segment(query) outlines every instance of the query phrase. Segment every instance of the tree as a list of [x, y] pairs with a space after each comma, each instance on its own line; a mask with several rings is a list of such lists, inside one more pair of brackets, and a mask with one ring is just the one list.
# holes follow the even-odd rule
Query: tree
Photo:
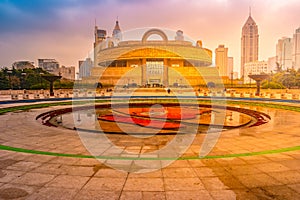
[[2, 70], [1, 72], [0, 70], [0, 89], [9, 89], [10, 87], [9, 79]]
[[12, 88], [13, 89], [19, 89], [21, 85], [20, 77], [19, 79], [18, 76], [14, 75], [12, 76], [11, 76], [10, 80]]

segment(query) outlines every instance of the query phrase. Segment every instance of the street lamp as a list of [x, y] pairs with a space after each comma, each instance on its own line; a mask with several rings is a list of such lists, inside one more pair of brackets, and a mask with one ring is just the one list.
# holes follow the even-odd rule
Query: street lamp
[[[251, 78], [249, 78], [250, 80], [250, 93], [251, 91], [252, 86], [251, 83]], [[249, 74], [250, 75], [252, 75], [251, 71]]]
[[231, 88], [233, 88], [233, 70], [231, 73]]

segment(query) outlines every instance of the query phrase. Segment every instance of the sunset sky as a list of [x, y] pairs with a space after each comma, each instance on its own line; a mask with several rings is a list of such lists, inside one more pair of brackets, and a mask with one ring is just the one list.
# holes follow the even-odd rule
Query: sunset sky
[[233, 56], [236, 70], [240, 68], [240, 47], [241, 29], [249, 14], [249, 5], [252, 10], [252, 16], [259, 27], [259, 59], [264, 60], [275, 55], [275, 48], [277, 40], [285, 35], [291, 37], [296, 28], [300, 27], [300, 0], [211, 0], [128, 0], [0, 0], [0, 66], [10, 66], [15, 60], [29, 60], [37, 63], [37, 58], [55, 58], [64, 66], [77, 66], [78, 60], [85, 58], [92, 49], [95, 17], [99, 28], [107, 30], [110, 36], [118, 15], [119, 20], [122, 31], [145, 27], [162, 27], [174, 30], [181, 30], [187, 35], [195, 40], [202, 40], [205, 47], [214, 51], [219, 44], [223, 44], [229, 48], [229, 56]]

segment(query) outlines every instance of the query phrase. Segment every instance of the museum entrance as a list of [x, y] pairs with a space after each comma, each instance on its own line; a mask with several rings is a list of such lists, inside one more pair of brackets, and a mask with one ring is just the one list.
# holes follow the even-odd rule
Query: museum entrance
[[149, 87], [163, 87], [164, 83], [164, 64], [163, 60], [147, 60], [146, 63], [146, 86]]

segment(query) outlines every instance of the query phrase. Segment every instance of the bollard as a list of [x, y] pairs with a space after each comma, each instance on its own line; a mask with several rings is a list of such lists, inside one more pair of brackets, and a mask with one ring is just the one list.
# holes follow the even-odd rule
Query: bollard
[[18, 99], [18, 95], [16, 94], [11, 94], [11, 99], [14, 100]]
[[281, 94], [281, 99], [287, 99], [287, 98], [285, 94]]
[[34, 94], [34, 99], [39, 99], [40, 97], [41, 96], [37, 93]]
[[29, 95], [27, 94], [23, 94], [23, 99], [29, 99]]
[[293, 94], [292, 97], [292, 99], [297, 100], [299, 99], [299, 94]]

